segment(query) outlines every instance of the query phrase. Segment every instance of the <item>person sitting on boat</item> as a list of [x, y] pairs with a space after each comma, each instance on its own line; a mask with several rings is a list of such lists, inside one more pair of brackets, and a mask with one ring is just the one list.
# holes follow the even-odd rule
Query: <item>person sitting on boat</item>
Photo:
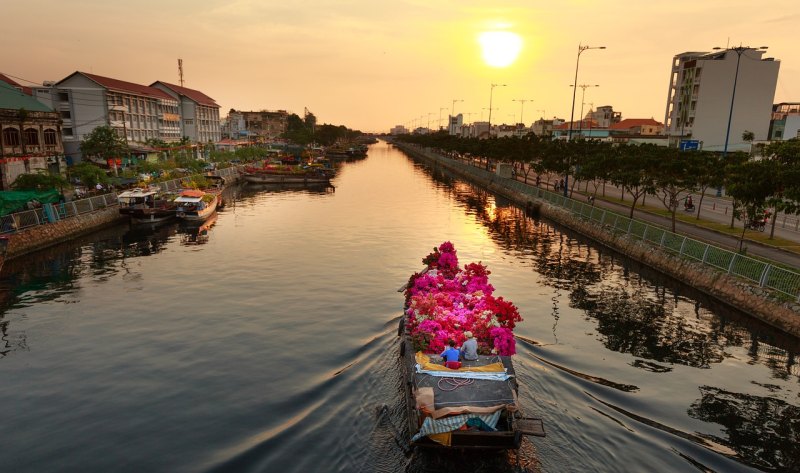
[[460, 351], [455, 348], [455, 343], [451, 338], [448, 342], [449, 347], [440, 355], [444, 362], [445, 367], [452, 369], [456, 369], [460, 368], [461, 364], [459, 360], [460, 355]]
[[465, 331], [464, 334], [466, 341], [462, 345], [460, 350], [461, 356], [464, 360], [469, 361], [474, 361], [478, 359], [477, 348], [477, 342], [473, 335], [471, 331]]

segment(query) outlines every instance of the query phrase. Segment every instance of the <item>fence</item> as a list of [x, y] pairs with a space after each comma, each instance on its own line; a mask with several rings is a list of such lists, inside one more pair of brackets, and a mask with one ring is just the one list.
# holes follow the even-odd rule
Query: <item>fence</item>
[[[116, 192], [57, 204], [46, 204], [40, 208], [10, 214], [0, 217], [0, 234], [10, 233], [39, 225], [46, 224], [53, 221], [60, 220], [118, 205], [118, 200]], [[181, 178], [154, 184], [166, 191], [174, 191], [182, 187], [182, 181], [188, 178]], [[224, 177], [236, 176], [239, 168], [231, 167], [216, 171], [215, 174]]]
[[[800, 301], [800, 274], [790, 270], [728, 250], [721, 248], [671, 232], [661, 227], [654, 226], [562, 195], [512, 179], [502, 179], [504, 186], [521, 193], [533, 196], [565, 209], [577, 217], [596, 223], [610, 232], [617, 234], [624, 234], [656, 246], [669, 253], [693, 260], [722, 271], [745, 279], [762, 287], [774, 290]], [[454, 166], [469, 174], [485, 179], [500, 179], [495, 174], [470, 164], [450, 158], [446, 158]], [[429, 149], [422, 150], [416, 148], [431, 159], [438, 160], [444, 158]]]

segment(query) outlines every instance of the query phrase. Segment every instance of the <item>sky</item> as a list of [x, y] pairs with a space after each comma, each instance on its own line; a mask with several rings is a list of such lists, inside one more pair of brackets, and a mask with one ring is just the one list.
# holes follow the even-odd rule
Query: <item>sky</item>
[[[652, 118], [664, 122], [671, 62], [674, 54], [729, 46], [769, 46], [766, 56], [782, 61], [774, 101], [800, 101], [800, 50], [795, 29], [800, 23], [800, 2], [793, 0], [672, 0], [661, 3], [643, 0], [476, 1], [466, 0], [125, 0], [30, 0], [25, 2], [0, 0], [4, 21], [4, 41], [0, 42], [0, 72], [35, 83], [60, 80], [77, 70], [147, 85], [157, 80], [179, 84], [177, 59], [183, 59], [184, 85], [216, 99], [223, 117], [231, 110], [283, 110], [303, 116], [306, 107], [322, 123], [341, 125], [367, 132], [386, 132], [394, 125], [437, 127], [446, 123], [449, 112], [463, 113], [467, 122], [487, 120], [492, 101], [492, 123], [530, 123], [541, 117], [569, 119], [579, 44], [607, 47], [581, 53], [578, 84], [599, 85], [585, 89], [584, 113], [592, 107], [610, 105], [625, 118]], [[506, 67], [493, 67], [483, 58], [479, 35], [493, 31], [511, 32], [521, 40], [517, 59]], [[580, 115], [582, 88], [577, 91], [575, 118]]]

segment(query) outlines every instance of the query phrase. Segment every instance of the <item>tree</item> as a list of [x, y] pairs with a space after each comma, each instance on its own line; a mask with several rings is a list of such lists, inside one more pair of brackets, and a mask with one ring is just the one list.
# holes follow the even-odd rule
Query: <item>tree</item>
[[633, 218], [634, 209], [639, 198], [648, 193], [654, 193], [653, 171], [655, 158], [655, 145], [627, 145], [618, 147], [619, 153], [616, 166], [611, 172], [609, 179], [613, 184], [619, 186], [634, 199], [630, 209], [629, 217]]
[[88, 162], [82, 162], [72, 166], [68, 170], [69, 175], [73, 178], [77, 178], [79, 182], [87, 187], [92, 188], [98, 183], [107, 184], [110, 180], [108, 176], [104, 170], [93, 164]]
[[57, 189], [63, 192], [64, 187], [68, 185], [68, 181], [64, 177], [59, 174], [53, 174], [41, 169], [35, 173], [23, 174], [19, 175], [11, 185], [14, 190], [30, 190], [41, 191], [53, 189]]
[[762, 217], [767, 199], [776, 191], [772, 180], [777, 171], [777, 162], [770, 160], [760, 160], [756, 161], [748, 161], [732, 167], [730, 171], [730, 178], [727, 191], [741, 206], [741, 211], [734, 211], [735, 217], [744, 222], [742, 233], [740, 237], [739, 248], [742, 249], [747, 223]]
[[698, 172], [693, 168], [695, 163], [687, 153], [673, 147], [653, 149], [656, 167], [654, 175], [654, 187], [660, 191], [656, 195], [671, 215], [671, 230], [675, 233], [676, 223], [676, 215], [680, 194], [695, 188], [697, 184], [696, 176]]
[[108, 126], [101, 126], [94, 129], [82, 142], [80, 146], [82, 154], [89, 156], [94, 156], [104, 160], [120, 158], [128, 154], [129, 148], [124, 138], [118, 135], [114, 129]]

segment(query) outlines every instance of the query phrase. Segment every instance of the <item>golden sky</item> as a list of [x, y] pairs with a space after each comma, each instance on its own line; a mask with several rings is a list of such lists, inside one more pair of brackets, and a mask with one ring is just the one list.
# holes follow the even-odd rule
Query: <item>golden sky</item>
[[[231, 107], [242, 110], [282, 109], [302, 115], [305, 106], [323, 123], [342, 124], [359, 130], [382, 132], [397, 124], [437, 127], [441, 113], [443, 125], [455, 99], [455, 112], [469, 113], [468, 122], [488, 118], [491, 83], [508, 84], [494, 89], [492, 123], [524, 121], [529, 124], [540, 116], [569, 118], [578, 44], [608, 47], [604, 50], [586, 50], [581, 56], [578, 83], [600, 85], [586, 90], [585, 106], [611, 105], [626, 118], [664, 118], [671, 58], [684, 51], [708, 51], [715, 46], [769, 46], [768, 55], [782, 61], [774, 101], [800, 101], [800, 54], [795, 30], [800, 23], [800, 3], [796, 0], [673, 0], [658, 2], [639, 0], [479, 1], [461, 0], [126, 0], [32, 0], [28, 2], [3, 0], [4, 39], [0, 44], [0, 71], [35, 82], [61, 79], [78, 70], [143, 84], [159, 80], [178, 84], [177, 58], [183, 58], [185, 85], [215, 98], [224, 116]], [[522, 41], [518, 59], [506, 68], [489, 67], [482, 57], [478, 36], [487, 30], [516, 33]], [[581, 104], [579, 88], [575, 114], [577, 119]]]

